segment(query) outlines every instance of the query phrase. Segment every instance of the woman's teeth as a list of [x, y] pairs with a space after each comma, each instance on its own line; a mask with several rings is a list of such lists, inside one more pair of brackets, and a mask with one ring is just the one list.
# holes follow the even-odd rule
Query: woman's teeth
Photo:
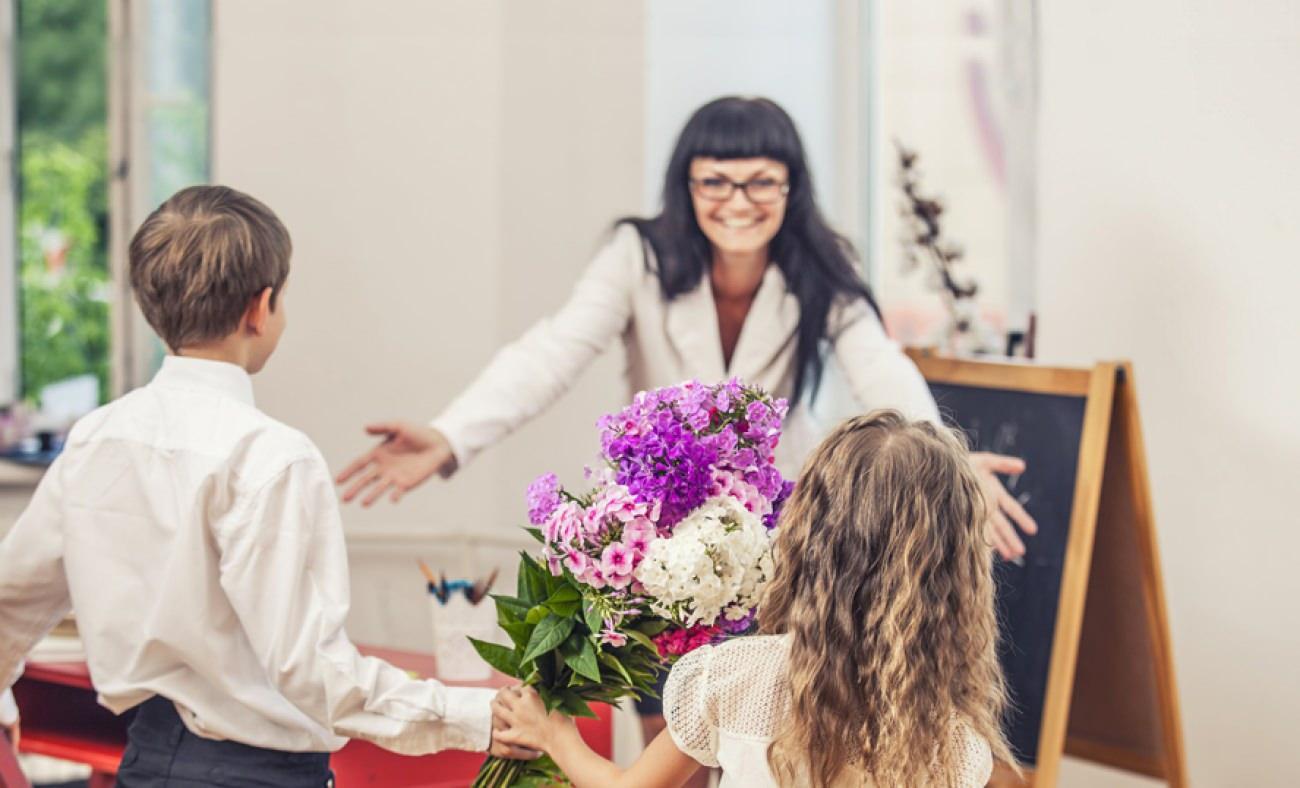
[[724, 218], [720, 220], [723, 225], [732, 229], [741, 229], [751, 227], [759, 223], [760, 219], [756, 217], [750, 217], [746, 218]]

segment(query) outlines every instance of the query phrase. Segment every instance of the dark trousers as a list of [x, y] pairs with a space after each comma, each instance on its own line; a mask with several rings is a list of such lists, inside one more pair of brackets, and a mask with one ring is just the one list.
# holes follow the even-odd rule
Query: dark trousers
[[128, 741], [117, 776], [117, 788], [206, 788], [210, 787], [323, 788], [334, 785], [328, 753], [292, 753], [261, 748], [230, 741], [215, 741], [196, 736], [185, 727], [170, 700], [157, 696], [137, 707], [137, 715], [129, 728]]

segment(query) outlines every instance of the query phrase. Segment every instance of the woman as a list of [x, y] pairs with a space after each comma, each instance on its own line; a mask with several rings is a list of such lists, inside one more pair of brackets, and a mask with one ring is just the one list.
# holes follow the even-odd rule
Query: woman
[[[394, 502], [436, 473], [445, 477], [553, 403], [580, 373], [616, 337], [623, 341], [630, 393], [695, 378], [711, 382], [735, 375], [793, 403], [776, 462], [791, 477], [822, 435], [808, 411], [823, 377], [826, 347], [832, 351], [863, 411], [892, 407], [911, 417], [938, 422], [937, 408], [918, 370], [885, 333], [873, 295], [857, 273], [849, 243], [828, 226], [817, 205], [802, 143], [791, 117], [772, 100], [729, 96], [707, 103], [691, 117], [678, 139], [664, 178], [662, 211], [652, 219], [624, 218], [577, 284], [567, 304], [497, 353], [479, 377], [428, 426], [391, 421], [367, 426], [368, 433], [385, 436], [382, 443], [350, 464], [338, 477], [345, 502], [361, 496], [367, 506], [389, 491]], [[1008, 516], [1029, 534], [1037, 530], [1032, 520], [999, 483], [993, 473], [1020, 473], [1024, 464], [1012, 458], [983, 454], [973, 456], [989, 493], [1003, 510], [991, 513], [989, 535], [995, 547], [1006, 559], [1020, 556], [1025, 549]], [[641, 703], [647, 739], [663, 727], [656, 702]]]
[[990, 779], [993, 755], [1012, 763], [998, 723], [1005, 698], [995, 650], [997, 636], [990, 557], [984, 538], [985, 498], [960, 441], [949, 430], [886, 411], [846, 421], [812, 454], [783, 512], [775, 548], [775, 574], [759, 609], [762, 634], [692, 651], [673, 665], [664, 695], [669, 728], [625, 771], [590, 751], [567, 716], [546, 712], [535, 690], [519, 688], [502, 689], [493, 705], [497, 741], [546, 751], [577, 786], [678, 786], [702, 766], [722, 766], [722, 786], [983, 786]]
[[[351, 463], [338, 477], [339, 484], [351, 481], [342, 498], [369, 505], [388, 492], [394, 502], [436, 473], [444, 478], [549, 406], [614, 338], [623, 339], [630, 392], [674, 384], [691, 377], [711, 382], [735, 375], [793, 403], [778, 462], [790, 476], [821, 435], [807, 412], [821, 382], [827, 346], [834, 353], [862, 410], [890, 407], [912, 417], [938, 421], [936, 407], [916, 367], [885, 334], [874, 298], [857, 273], [849, 243], [828, 226], [818, 207], [801, 140], [791, 118], [768, 99], [729, 97], [707, 103], [692, 116], [679, 137], [664, 177], [662, 212], [650, 219], [630, 218], [619, 221], [612, 238], [584, 273], [567, 304], [497, 353], [479, 377], [428, 426], [393, 421], [368, 425], [368, 433], [385, 436], [383, 442]], [[978, 453], [971, 456], [997, 506], [991, 515], [990, 538], [1002, 557], [1022, 556], [1024, 548], [1011, 519], [1029, 534], [1037, 531], [1033, 521], [993, 474], [1023, 472], [1023, 464], [1012, 458]]]

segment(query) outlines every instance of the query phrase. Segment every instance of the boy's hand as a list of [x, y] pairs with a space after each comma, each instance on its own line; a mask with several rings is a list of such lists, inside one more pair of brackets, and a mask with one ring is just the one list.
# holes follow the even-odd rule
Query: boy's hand
[[1025, 463], [1017, 458], [985, 452], [975, 452], [970, 455], [970, 461], [979, 476], [990, 505], [990, 511], [987, 529], [991, 542], [1001, 557], [1006, 560], [1013, 560], [1025, 555], [1025, 545], [1017, 533], [1016, 526], [1026, 534], [1035, 534], [1039, 531], [1035, 520], [1009, 492], [997, 477], [998, 473], [1015, 475], [1025, 472]]
[[492, 704], [495, 725], [502, 724], [503, 728], [494, 732], [494, 740], [499, 742], [550, 752], [555, 734], [573, 725], [572, 720], [557, 711], [548, 714], [537, 692], [530, 687], [517, 686], [504, 688], [498, 692]]
[[353, 461], [335, 478], [338, 485], [356, 479], [342, 496], [343, 502], [348, 503], [363, 493], [362, 506], [369, 506], [391, 489], [390, 499], [396, 503], [405, 493], [424, 482], [436, 472], [446, 479], [457, 469], [457, 461], [445, 436], [431, 427], [403, 422], [384, 422], [365, 426], [366, 432], [372, 435], [384, 435], [384, 440], [380, 444]]

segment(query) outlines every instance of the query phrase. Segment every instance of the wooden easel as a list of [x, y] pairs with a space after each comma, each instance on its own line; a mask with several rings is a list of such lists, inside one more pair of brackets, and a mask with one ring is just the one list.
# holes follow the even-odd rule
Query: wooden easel
[[1131, 365], [1126, 362], [1101, 362], [1090, 368], [1049, 367], [1026, 363], [959, 360], [911, 352], [927, 382], [1000, 390], [1086, 397], [1070, 522], [1035, 769], [1026, 775], [1034, 786], [1055, 786], [1063, 753], [1160, 779], [1180, 788], [1188, 784], [1168, 624], [1145, 455]]

